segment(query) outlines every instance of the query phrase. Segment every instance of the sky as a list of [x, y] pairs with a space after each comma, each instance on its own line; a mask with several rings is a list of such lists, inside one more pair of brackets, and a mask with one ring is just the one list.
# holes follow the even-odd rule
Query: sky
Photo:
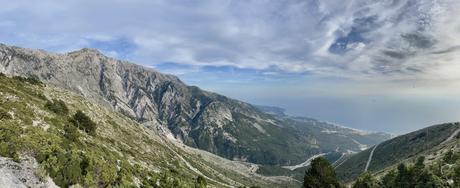
[[408, 132], [437, 123], [460, 121], [460, 35], [460, 1], [455, 0], [204, 0], [30, 0], [0, 0], [0, 43], [63, 53], [86, 47], [95, 48], [114, 58], [126, 60], [170, 74], [176, 75], [187, 84], [193, 85], [254, 104], [279, 106], [285, 108], [288, 114], [311, 117], [360, 129], [391, 132], [396, 134]]

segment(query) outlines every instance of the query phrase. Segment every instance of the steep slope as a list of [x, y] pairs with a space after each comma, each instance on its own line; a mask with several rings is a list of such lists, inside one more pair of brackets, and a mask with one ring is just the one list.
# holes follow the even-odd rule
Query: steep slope
[[[35, 79], [27, 79], [19, 77], [10, 78], [0, 74], [0, 156], [11, 158], [16, 162], [8, 162], [9, 159], [0, 158], [7, 166], [0, 165], [0, 172], [2, 176], [2, 181], [9, 181], [10, 185], [19, 187], [45, 184], [49, 175], [58, 186], [65, 187], [75, 184], [90, 186], [136, 187], [142, 185], [148, 187], [160, 186], [165, 187], [192, 187], [198, 176], [203, 176], [211, 187], [226, 187], [246, 185], [255, 185], [276, 187], [287, 185], [295, 186], [299, 183], [287, 177], [279, 177], [269, 178], [252, 173], [253, 164], [231, 161], [200, 150], [195, 150], [176, 142], [171, 142], [161, 130], [162, 126], [149, 122], [144, 126], [111, 109], [87, 100], [82, 96], [69, 91], [51, 86], [45, 86]], [[97, 128], [94, 133], [88, 133], [80, 127], [76, 128], [74, 114], [78, 111], [82, 111], [94, 122]], [[15, 166], [27, 166], [24, 172], [18, 170]], [[25, 165], [30, 161], [35, 161], [32, 165]], [[21, 179], [22, 183], [15, 180]], [[37, 178], [43, 183], [37, 182]]]
[[304, 172], [307, 167], [314, 158], [322, 156], [335, 164], [339, 164], [348, 156], [354, 153], [357, 153], [383, 141], [391, 138], [390, 134], [375, 132], [362, 131], [341, 126], [326, 122], [324, 122], [311, 118], [290, 116], [285, 114], [283, 108], [268, 106], [256, 106], [261, 110], [269, 114], [271, 114], [286, 125], [297, 131], [300, 135], [312, 135], [312, 139], [313, 147], [321, 148], [318, 153], [305, 159], [303, 162], [285, 166], [272, 165], [274, 166], [264, 166], [259, 168], [258, 172], [267, 175], [280, 175], [293, 176], [300, 180], [303, 178]]
[[380, 172], [388, 168], [393, 168], [398, 164], [405, 161], [412, 161], [419, 156], [426, 156], [439, 154], [442, 148], [451, 143], [456, 143], [460, 127], [460, 123], [447, 123], [445, 124], [435, 125], [416, 131], [390, 139], [364, 151], [351, 156], [336, 167], [337, 173], [344, 181], [348, 181], [352, 180], [365, 171], [367, 165], [368, 166], [367, 170], [372, 173]]
[[268, 106], [256, 106], [262, 111], [272, 115], [282, 122], [286, 125], [291, 127], [299, 132], [299, 133], [307, 135], [314, 135], [317, 146], [327, 150], [334, 150], [340, 153], [358, 152], [366, 149], [373, 145], [389, 139], [393, 136], [382, 132], [374, 132], [358, 130], [326, 122], [321, 121], [311, 118], [287, 115], [283, 108]]
[[[330, 139], [317, 142], [323, 135], [317, 135], [306, 128], [299, 132], [299, 126], [290, 126], [292, 122], [277, 118], [263, 112], [249, 104], [235, 100], [191, 86], [187, 86], [174, 76], [161, 74], [151, 69], [107, 57], [93, 49], [85, 49], [64, 54], [54, 54], [39, 50], [33, 50], [0, 45], [0, 72], [12, 75], [36, 76], [46, 83], [67, 89], [81, 94], [90, 100], [114, 109], [142, 123], [151, 123], [163, 126], [177, 138], [187, 145], [208, 151], [230, 159], [270, 165], [295, 165], [303, 162], [310, 157], [320, 153], [334, 152], [337, 148], [332, 146], [342, 143], [342, 139], [334, 134], [329, 134]], [[343, 151], [359, 149], [359, 143], [364, 142], [360, 140], [351, 144], [342, 145], [339, 149]], [[385, 138], [375, 140], [379, 142]]]

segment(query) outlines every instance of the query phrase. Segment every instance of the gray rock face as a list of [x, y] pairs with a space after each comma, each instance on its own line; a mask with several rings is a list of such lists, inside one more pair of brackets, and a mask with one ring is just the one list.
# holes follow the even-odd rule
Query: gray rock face
[[228, 158], [266, 164], [287, 164], [300, 162], [309, 156], [322, 152], [314, 135], [307, 133], [301, 133], [284, 122], [267, 114], [248, 104], [213, 93], [204, 91], [196, 87], [186, 85], [174, 76], [162, 74], [154, 70], [126, 62], [113, 59], [105, 56], [96, 50], [90, 49], [85, 49], [64, 54], [49, 53], [41, 50], [34, 50], [8, 46], [0, 44], [0, 72], [11, 75], [32, 76], [37, 76], [45, 83], [68, 89], [81, 94], [89, 99], [112, 108], [140, 122], [154, 121], [168, 128], [176, 138], [182, 140], [185, 144], [212, 152]]
[[49, 177], [41, 177], [45, 179], [41, 180], [36, 174], [38, 165], [34, 158], [30, 157], [22, 159], [20, 163], [15, 162], [8, 158], [0, 157], [0, 187], [9, 188], [59, 188], [54, 183]]
[[[37, 50], [31, 50], [12, 47], [0, 46], [0, 60], [1, 58], [0, 70], [6, 74], [19, 75], [35, 75], [39, 77], [47, 83], [72, 90], [82, 94], [86, 97], [105, 104], [109, 104], [119, 110], [134, 118], [141, 120], [155, 120], [155, 114], [159, 114], [156, 108], [157, 104], [153, 104], [155, 97], [166, 100], [161, 101], [164, 108], [170, 111], [173, 104], [168, 98], [175, 96], [169, 85], [185, 86], [175, 77], [161, 74], [157, 72], [132, 64], [115, 60], [104, 56], [96, 50], [90, 49], [83, 49], [79, 51], [63, 54], [52, 54]], [[165, 87], [165, 94], [159, 98], [151, 92], [161, 87]]]

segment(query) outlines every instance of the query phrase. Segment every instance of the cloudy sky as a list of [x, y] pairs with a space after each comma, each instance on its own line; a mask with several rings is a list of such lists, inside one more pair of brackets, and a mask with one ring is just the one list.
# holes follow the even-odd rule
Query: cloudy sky
[[357, 128], [402, 133], [433, 124], [460, 120], [460, 19], [460, 1], [456, 0], [241, 0], [70, 0], [63, 1], [56, 0], [0, 0], [0, 43], [32, 48], [39, 48], [55, 52], [66, 52], [85, 47], [97, 48], [109, 56], [130, 61], [179, 76], [184, 82], [256, 104], [283, 106], [290, 114], [313, 117]]

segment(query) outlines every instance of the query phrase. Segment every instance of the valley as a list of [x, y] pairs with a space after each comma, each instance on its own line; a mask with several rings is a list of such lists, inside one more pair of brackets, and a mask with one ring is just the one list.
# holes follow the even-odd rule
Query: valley
[[[256, 106], [202, 90], [194, 86], [187, 86], [176, 77], [107, 57], [96, 50], [88, 49], [62, 54], [47, 53], [43, 51], [0, 45], [1, 94], [3, 98], [1, 108], [6, 119], [2, 119], [2, 132], [13, 131], [8, 137], [3, 139], [3, 157], [12, 157], [16, 165], [23, 165], [25, 160], [36, 160], [34, 170], [46, 171], [45, 177], [30, 177], [41, 181], [65, 187], [71, 184], [92, 185], [98, 181], [107, 181], [103, 186], [147, 185], [164, 187], [161, 183], [181, 187], [188, 187], [202, 178], [212, 187], [232, 187], [256, 185], [269, 185], [273, 187], [298, 187], [303, 182], [304, 174], [316, 158], [324, 158], [331, 162], [343, 182], [353, 182], [361, 174], [365, 172], [384, 175], [401, 161], [412, 161], [422, 155], [433, 155], [433, 149], [455, 142], [460, 129], [457, 124], [438, 125], [397, 137], [384, 133], [358, 130], [310, 118], [286, 115], [280, 107]], [[128, 166], [106, 169], [111, 175], [98, 174], [99, 179], [90, 179], [89, 171], [85, 168], [70, 177], [61, 169], [48, 167], [50, 158], [68, 154], [80, 160], [89, 160], [91, 164], [117, 166], [122, 162]], [[78, 138], [65, 137], [73, 120], [68, 120], [71, 114], [80, 111], [88, 115], [97, 127], [96, 132], [77, 131]], [[93, 157], [105, 155], [110, 157], [98, 162], [92, 162], [85, 153], [92, 153]], [[56, 148], [60, 153], [47, 153], [45, 160], [41, 158], [41, 151]], [[10, 183], [17, 182], [15, 178], [9, 178]], [[102, 180], [103, 175], [114, 179]], [[15, 137], [27, 137], [18, 141]], [[50, 105], [61, 105], [51, 109]], [[14, 146], [14, 152], [8, 151]], [[63, 107], [68, 110], [61, 112]]]

